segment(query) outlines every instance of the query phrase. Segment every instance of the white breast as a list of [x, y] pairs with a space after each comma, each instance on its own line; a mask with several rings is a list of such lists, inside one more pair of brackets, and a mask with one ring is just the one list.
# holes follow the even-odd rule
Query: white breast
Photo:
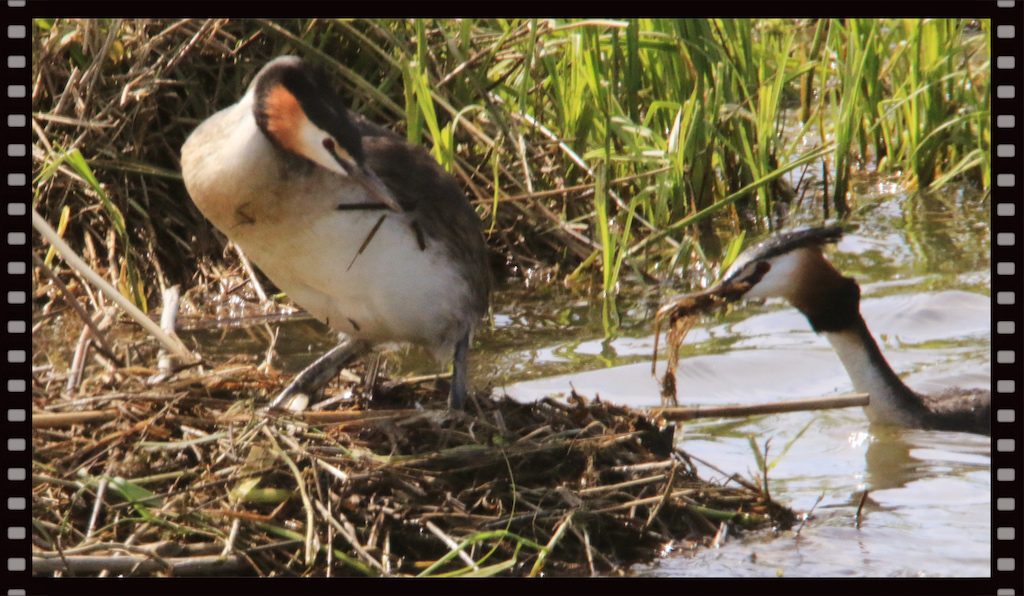
[[[342, 202], [374, 203], [361, 186], [322, 168], [307, 168], [300, 172], [290, 170], [256, 126], [251, 114], [251, 99], [248, 94], [237, 104], [212, 116], [193, 132], [182, 148], [182, 172], [188, 191], [203, 214], [240, 247], [258, 267], [299, 305], [335, 329], [372, 342], [396, 341], [417, 343], [428, 347], [440, 360], [450, 356], [455, 343], [471, 326], [469, 285], [438, 240], [427, 238], [425, 250], [419, 246], [410, 214], [383, 210], [337, 210]], [[385, 219], [370, 237], [381, 215]]]
[[881, 369], [878, 363], [872, 361], [870, 354], [872, 347], [865, 344], [868, 340], [851, 331], [827, 332], [822, 334], [830, 343], [851, 380], [855, 391], [870, 394], [870, 403], [866, 409], [869, 419], [874, 421], [912, 426], [918, 422], [909, 410], [910, 406], [902, 393], [908, 389], [893, 383], [894, 374], [885, 363], [886, 370]]
[[[449, 356], [458, 334], [466, 331], [457, 324], [468, 303], [468, 285], [437, 242], [428, 241], [426, 250], [421, 250], [407, 215], [392, 212], [336, 211], [330, 212], [300, 212], [284, 220], [254, 224], [237, 230], [232, 237], [261, 269], [298, 304], [333, 328], [353, 336], [374, 341], [404, 341], [426, 345], [438, 352], [439, 358]], [[370, 238], [372, 230], [382, 215], [385, 219]]]

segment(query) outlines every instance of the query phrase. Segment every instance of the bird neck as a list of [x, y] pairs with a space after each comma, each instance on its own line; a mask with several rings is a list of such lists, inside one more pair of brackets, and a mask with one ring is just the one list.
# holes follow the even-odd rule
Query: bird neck
[[787, 294], [788, 300], [805, 315], [815, 332], [825, 336], [840, 359], [856, 391], [870, 394], [870, 402], [866, 410], [870, 421], [913, 425], [926, 412], [920, 397], [907, 387], [893, 370], [882, 354], [860, 313], [860, 288], [853, 278], [843, 276], [817, 251], [801, 263], [799, 280], [791, 286]]
[[281, 197], [278, 187], [286, 182], [282, 176], [280, 163], [286, 154], [274, 148], [257, 126], [252, 114], [252, 98], [250, 92], [236, 104], [210, 117], [192, 132], [182, 148], [181, 166], [186, 187], [193, 200], [202, 213], [221, 230], [237, 230], [252, 220], [245, 213], [260, 213], [264, 221], [268, 215], [290, 207]]
[[859, 312], [850, 325], [841, 329], [822, 332], [838, 356], [852, 382], [855, 391], [870, 394], [870, 403], [866, 409], [869, 419], [873, 422], [902, 423], [906, 424], [915, 422], [924, 412], [920, 397], [903, 383], [884, 357]]

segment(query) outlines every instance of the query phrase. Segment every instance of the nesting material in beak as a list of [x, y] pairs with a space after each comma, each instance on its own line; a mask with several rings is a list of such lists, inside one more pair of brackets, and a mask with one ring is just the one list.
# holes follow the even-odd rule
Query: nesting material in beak
[[[698, 316], [710, 313], [745, 298], [785, 297], [806, 315], [816, 331], [834, 322], [830, 319], [814, 316], [804, 298], [818, 298], [817, 303], [824, 303], [816, 293], [822, 288], [854, 281], [842, 277], [828, 262], [820, 252], [823, 245], [837, 242], [844, 232], [840, 225], [826, 226], [800, 229], [780, 233], [740, 254], [719, 283], [705, 290], [673, 298], [660, 308], [655, 319], [655, 342], [652, 375], [657, 360], [658, 342], [662, 320], [668, 318], [669, 365], [662, 383], [662, 400], [675, 403], [675, 370], [682, 341]], [[855, 314], [859, 292], [845, 292], [843, 296], [854, 296], [849, 302]], [[808, 272], [817, 272], [813, 283], [807, 283]], [[852, 310], [848, 306], [844, 309], [833, 309], [848, 314]]]
[[661, 382], [661, 396], [663, 405], [678, 406], [676, 373], [679, 357], [679, 351], [687, 333], [695, 323], [698, 316], [712, 312], [741, 299], [770, 269], [770, 264], [765, 261], [753, 261], [739, 274], [722, 281], [708, 289], [702, 291], [675, 297], [659, 309], [655, 318], [655, 341], [652, 362], [652, 376], [655, 372], [662, 321], [667, 318], [669, 322], [667, 341], [669, 346], [668, 363], [665, 374]]

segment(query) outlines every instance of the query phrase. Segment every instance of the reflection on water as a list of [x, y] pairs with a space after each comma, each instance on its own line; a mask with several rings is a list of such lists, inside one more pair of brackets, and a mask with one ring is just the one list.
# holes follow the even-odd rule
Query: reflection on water
[[[766, 417], [729, 428], [724, 434], [713, 428], [696, 428], [682, 440], [684, 448], [726, 470], [753, 470], [751, 450], [744, 443], [746, 434], [773, 438], [773, 448], [777, 453], [805, 423], [812, 425], [769, 474], [771, 493], [801, 511], [815, 510], [803, 530], [735, 540], [718, 549], [699, 553], [693, 558], [668, 558], [641, 572], [646, 575], [720, 576], [987, 576], [989, 572], [989, 458], [989, 437], [962, 433], [909, 431], [868, 426], [861, 412], [838, 411]], [[867, 493], [860, 526], [858, 530], [856, 513], [865, 489]]]
[[[747, 436], [771, 440], [770, 461], [794, 440], [769, 473], [771, 493], [798, 510], [814, 512], [802, 530], [733, 539], [718, 549], [667, 557], [639, 573], [659, 576], [988, 576], [990, 567], [990, 438], [982, 435], [872, 427], [860, 408], [687, 423], [679, 436], [684, 449], [726, 471], [754, 473], [756, 466]], [[989, 249], [986, 200], [955, 192], [947, 197], [911, 201], [892, 198], [867, 206], [857, 219], [864, 222], [837, 246], [831, 257], [844, 272], [859, 279], [863, 290], [862, 313], [893, 367], [915, 389], [928, 392], [951, 386], [988, 387], [990, 383]], [[681, 405], [755, 403], [819, 396], [851, 390], [851, 383], [826, 341], [812, 333], [804, 317], [781, 302], [738, 309], [693, 330], [687, 337], [678, 374]], [[570, 339], [553, 333], [539, 334], [528, 347], [495, 356], [509, 361], [502, 370], [516, 371], [515, 364], [544, 370], [540, 379], [512, 373], [496, 382], [509, 394], [522, 400], [575, 390], [583, 394], [636, 406], [658, 405], [658, 385], [650, 373], [649, 357], [654, 345], [649, 326], [624, 318], [625, 337], [603, 342], [598, 332]], [[857, 528], [857, 511], [866, 490], [861, 522]], [[654, 305], [639, 300], [639, 312]], [[709, 469], [705, 477], [724, 479]]]
[[[792, 531], [768, 539], [764, 536], [735, 540], [717, 550], [667, 558], [641, 573], [650, 575], [835, 576], [883, 575], [986, 576], [989, 569], [989, 437], [978, 435], [871, 427], [860, 408], [687, 423], [679, 439], [684, 449], [726, 471], [753, 474], [756, 467], [747, 437], [771, 438], [771, 453], [779, 453], [806, 425], [808, 429], [769, 473], [771, 493], [798, 510], [809, 511], [820, 501], [798, 538]], [[686, 405], [763, 402], [812, 397], [851, 390], [849, 379], [826, 342], [812, 333], [801, 315], [785, 308], [754, 314], [737, 322], [695, 330], [687, 340], [713, 344], [719, 336], [733, 338], [728, 351], [685, 357], [679, 368], [679, 400]], [[866, 297], [862, 310], [896, 370], [916, 389], [927, 391], [949, 386], [985, 387], [989, 385], [989, 300], [984, 294], [958, 290]], [[646, 361], [510, 384], [503, 389], [520, 400], [569, 391], [570, 385], [583, 394], [637, 406], [658, 405], [657, 384]], [[619, 353], [649, 355], [654, 338], [632, 339]], [[868, 491], [860, 530], [856, 528], [856, 513], [863, 491]], [[702, 471], [710, 478], [723, 479], [710, 469]]]
[[[772, 495], [797, 510], [814, 512], [802, 530], [732, 539], [718, 549], [670, 556], [639, 572], [644, 575], [745, 576], [988, 576], [990, 567], [990, 440], [980, 435], [871, 427], [860, 408], [734, 419], [702, 420], [679, 426], [682, 448], [728, 472], [753, 473], [756, 466], [747, 436], [771, 440], [769, 481]], [[927, 392], [950, 386], [989, 387], [990, 341], [988, 201], [964, 191], [912, 200], [896, 195], [865, 204], [854, 218], [860, 228], [846, 236], [830, 254], [842, 271], [857, 278], [863, 289], [862, 313], [893, 367], [914, 388]], [[658, 405], [658, 384], [650, 374], [651, 322], [661, 299], [689, 288], [682, 281], [674, 293], [665, 289], [634, 290], [619, 302], [620, 334], [605, 340], [599, 300], [554, 289], [507, 289], [494, 297], [493, 328], [479, 331], [472, 359], [474, 385], [525, 400], [571, 391], [633, 406]], [[812, 332], [804, 318], [781, 302], [734, 309], [691, 330], [682, 349], [678, 381], [680, 405], [749, 404], [849, 392], [851, 383], [827, 343]], [[305, 321], [281, 326], [276, 348], [286, 370], [296, 371], [332, 345], [332, 338], [321, 324]], [[234, 331], [203, 349], [262, 355], [271, 339], [259, 327]], [[418, 349], [389, 359], [399, 374], [435, 373], [438, 367]], [[857, 529], [857, 508], [866, 489], [861, 524]], [[707, 478], [717, 478], [713, 470], [701, 470]], [[777, 457], [792, 440], [787, 454]]]

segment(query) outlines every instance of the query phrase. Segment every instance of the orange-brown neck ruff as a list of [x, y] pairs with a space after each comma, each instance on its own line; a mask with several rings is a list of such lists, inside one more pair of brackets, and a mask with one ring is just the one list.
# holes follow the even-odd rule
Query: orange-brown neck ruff
[[265, 127], [267, 135], [283, 149], [295, 154], [301, 154], [299, 146], [300, 132], [304, 126], [308, 125], [308, 119], [297, 98], [284, 85], [278, 84], [269, 89], [263, 99], [263, 110], [262, 114], [265, 119]]

